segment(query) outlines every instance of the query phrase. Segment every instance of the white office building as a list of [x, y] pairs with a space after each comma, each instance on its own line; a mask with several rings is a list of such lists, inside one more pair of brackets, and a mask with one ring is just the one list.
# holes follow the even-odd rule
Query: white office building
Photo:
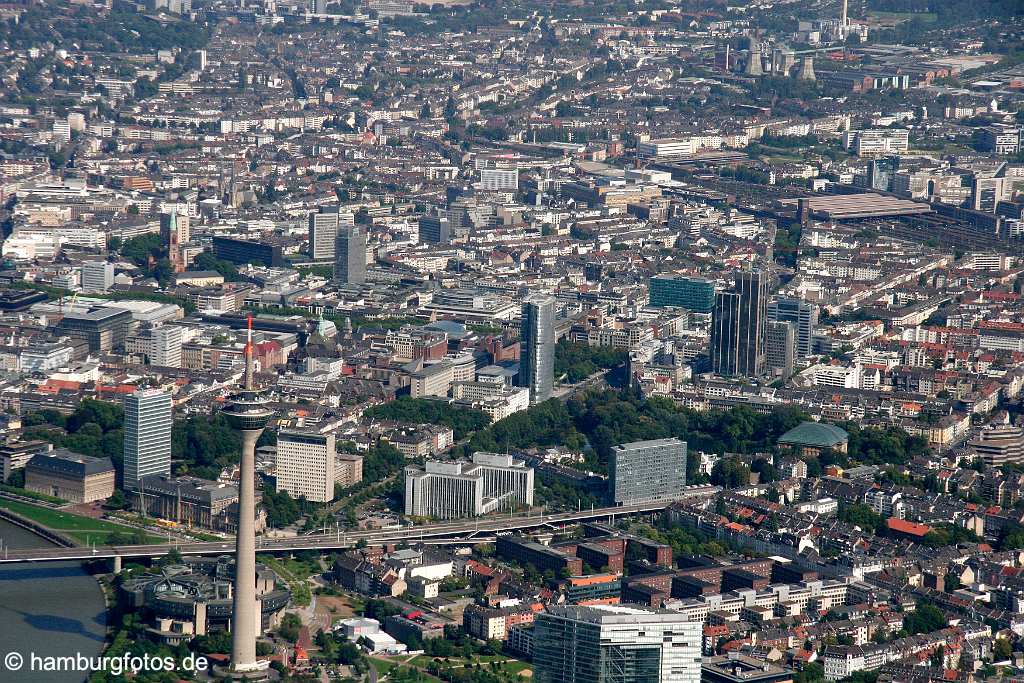
[[21, 350], [19, 356], [19, 364], [21, 372], [42, 372], [46, 373], [70, 365], [73, 355], [73, 348], [68, 344], [60, 342], [34, 342], [29, 346]]
[[334, 261], [336, 252], [336, 244], [339, 228], [351, 228], [354, 224], [354, 215], [349, 212], [338, 212], [336, 207], [325, 207], [318, 212], [309, 214], [309, 256], [314, 260], [325, 260]]
[[83, 291], [87, 293], [94, 292], [107, 292], [113, 284], [114, 280], [114, 264], [103, 261], [90, 261], [82, 264], [81, 269], [81, 287]]
[[645, 141], [637, 143], [637, 157], [644, 159], [668, 158], [693, 155], [697, 148], [692, 138], [664, 138]]
[[893, 129], [885, 128], [850, 131], [843, 134], [843, 142], [844, 148], [851, 151], [858, 156], [875, 156], [899, 154], [905, 154], [909, 149], [909, 131], [905, 129]]
[[521, 506], [532, 506], [534, 494], [534, 470], [507, 454], [475, 453], [471, 464], [463, 461], [445, 462], [428, 460], [423, 467], [413, 466], [406, 467], [405, 515], [450, 519], [483, 515], [499, 509]]
[[308, 501], [322, 503], [331, 501], [334, 497], [336, 447], [336, 439], [333, 433], [322, 434], [314, 431], [294, 430], [283, 430], [278, 434], [276, 471], [278, 491], [287, 491], [292, 498], [304, 497]]
[[485, 168], [480, 171], [481, 179], [480, 187], [484, 190], [494, 191], [511, 190], [518, 190], [518, 170], [514, 168]]
[[124, 489], [135, 489], [140, 478], [151, 475], [170, 475], [171, 453], [172, 405], [170, 393], [158, 389], [147, 389], [125, 396], [124, 404]]
[[150, 356], [150, 364], [161, 367], [170, 367], [179, 368], [183, 366], [182, 352], [183, 336], [183, 328], [176, 325], [162, 325], [152, 330], [152, 352]]

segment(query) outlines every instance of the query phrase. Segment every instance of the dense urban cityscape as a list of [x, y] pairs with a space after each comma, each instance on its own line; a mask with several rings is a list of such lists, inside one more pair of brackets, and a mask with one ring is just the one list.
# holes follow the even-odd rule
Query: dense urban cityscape
[[739, 3], [697, 0], [11, 0], [0, 8], [0, 682], [170, 683], [187, 680], [382, 683], [900, 683], [1024, 681], [1024, 5], [1018, 0], [804, 0]]

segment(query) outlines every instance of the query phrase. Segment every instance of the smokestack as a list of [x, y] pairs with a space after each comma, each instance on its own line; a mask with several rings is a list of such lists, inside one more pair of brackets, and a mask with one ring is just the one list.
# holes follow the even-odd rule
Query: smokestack
[[842, 38], [845, 39], [846, 37], [848, 22], [848, 0], [843, 0], [842, 9], [841, 24]]

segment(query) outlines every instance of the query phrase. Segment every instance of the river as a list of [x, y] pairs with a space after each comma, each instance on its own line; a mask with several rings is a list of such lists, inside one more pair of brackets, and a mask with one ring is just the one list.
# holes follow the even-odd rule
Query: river
[[[31, 672], [27, 664], [32, 652], [41, 657], [74, 655], [78, 653], [88, 657], [95, 657], [103, 650], [106, 628], [105, 602], [97, 581], [83, 570], [78, 562], [0, 565], [0, 681], [17, 681], [21, 683], [80, 683], [86, 676], [75, 673]], [[47, 547], [53, 544], [25, 530], [0, 519], [0, 537], [6, 547], [15, 548]], [[25, 657], [26, 666], [15, 676], [4, 667], [3, 656], [16, 651]]]

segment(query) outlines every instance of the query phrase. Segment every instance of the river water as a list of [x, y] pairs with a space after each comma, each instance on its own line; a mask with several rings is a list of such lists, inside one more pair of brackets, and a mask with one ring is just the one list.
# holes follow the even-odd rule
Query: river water
[[[93, 658], [103, 650], [106, 627], [106, 615], [103, 595], [95, 579], [83, 571], [78, 562], [0, 565], [0, 682], [15, 681], [29, 683], [81, 683], [86, 677], [79, 673], [29, 672], [29, 658], [33, 653], [41, 657], [82, 655]], [[47, 547], [53, 544], [27, 531], [0, 519], [0, 540], [10, 549]], [[25, 667], [15, 675], [4, 666], [4, 657], [11, 652], [20, 653], [25, 659]]]

